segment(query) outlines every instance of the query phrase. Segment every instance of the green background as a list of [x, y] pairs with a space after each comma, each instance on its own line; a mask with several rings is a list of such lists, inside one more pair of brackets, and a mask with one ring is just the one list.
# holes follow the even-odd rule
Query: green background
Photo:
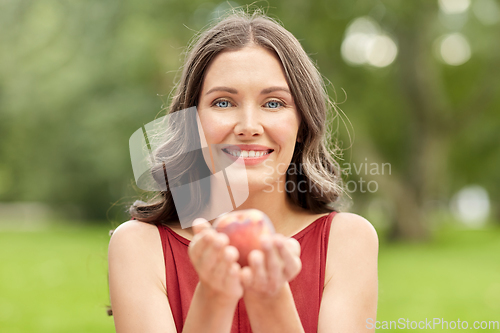
[[[470, 8], [461, 14], [445, 15], [436, 1], [292, 0], [254, 3], [282, 22], [299, 40], [328, 82], [329, 93], [344, 113], [331, 121], [339, 125], [336, 134], [344, 154], [337, 156], [339, 164], [391, 163], [390, 175], [345, 174], [344, 182], [376, 181], [378, 185], [376, 193], [353, 191], [345, 209], [362, 215], [374, 224], [380, 236], [378, 321], [397, 321], [400, 317], [414, 321], [436, 318], [452, 321], [500, 321], [500, 130], [500, 21], [485, 22], [475, 11], [481, 3], [500, 4], [497, 0], [471, 0]], [[193, 35], [228, 8], [249, 4], [245, 2], [103, 0], [69, 1], [45, 0], [0, 0], [0, 199], [0, 332], [113, 332], [112, 317], [108, 317], [107, 262], [108, 231], [127, 219], [128, 205], [146, 195], [135, 189], [127, 142], [134, 130], [164, 114], [186, 47]], [[340, 50], [348, 27], [356, 18], [369, 17], [397, 43], [398, 55], [388, 67], [354, 66], [343, 60]], [[463, 224], [451, 208], [457, 191], [472, 185], [481, 187], [489, 195], [490, 211], [481, 227], [475, 228]], [[471, 58], [460, 66], [447, 65], [436, 54], [436, 43], [445, 34], [460, 33], [470, 42]]]

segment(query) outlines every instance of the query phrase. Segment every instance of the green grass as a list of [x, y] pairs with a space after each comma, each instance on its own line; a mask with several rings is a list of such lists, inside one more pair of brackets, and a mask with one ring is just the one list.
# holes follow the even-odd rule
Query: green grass
[[[102, 226], [64, 225], [53, 226], [46, 230], [31, 232], [0, 231], [0, 333], [33, 332], [40, 333], [77, 332], [114, 332], [113, 318], [106, 315], [106, 307], [109, 303], [107, 287], [107, 265], [106, 260], [109, 224], [104, 222]], [[401, 318], [417, 321], [442, 317], [446, 321], [467, 320], [470, 324], [474, 321], [500, 320], [500, 228], [484, 230], [443, 230], [437, 234], [433, 242], [425, 244], [381, 244], [379, 259], [379, 296], [378, 321], [396, 321]], [[442, 331], [439, 326], [434, 331]]]
[[49, 332], [53, 333], [64, 332], [114, 332], [113, 318], [106, 315], [106, 307], [109, 303], [107, 287], [107, 249], [109, 224], [104, 222], [102, 227], [94, 227], [74, 225], [65, 225], [55, 226], [43, 231], [29, 232], [0, 231], [0, 333], [32, 332], [36, 333]]
[[[433, 242], [426, 244], [381, 244], [379, 256], [379, 307], [377, 321], [397, 321], [402, 318], [412, 321], [432, 321], [434, 317], [447, 321], [466, 320], [471, 326], [474, 321], [500, 321], [500, 228], [492, 228], [483, 230], [465, 230], [449, 229], [438, 232]], [[444, 331], [439, 324], [434, 331]], [[479, 330], [485, 332], [494, 330]]]

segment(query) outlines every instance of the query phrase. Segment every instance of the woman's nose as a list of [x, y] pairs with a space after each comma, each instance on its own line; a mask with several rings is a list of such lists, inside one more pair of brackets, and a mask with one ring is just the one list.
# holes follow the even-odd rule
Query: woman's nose
[[260, 135], [262, 134], [264, 130], [262, 125], [260, 121], [260, 118], [258, 114], [258, 110], [250, 107], [246, 107], [240, 110], [238, 117], [237, 123], [234, 129], [234, 133], [240, 138], [249, 138]]

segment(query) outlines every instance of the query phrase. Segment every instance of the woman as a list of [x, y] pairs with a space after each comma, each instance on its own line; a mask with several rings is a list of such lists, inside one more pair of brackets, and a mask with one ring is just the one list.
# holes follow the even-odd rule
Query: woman
[[[179, 224], [171, 193], [167, 190], [160, 192], [159, 199], [149, 205], [133, 206], [131, 212], [136, 221], [125, 222], [114, 231], [109, 247], [109, 276], [111, 300], [117, 332], [346, 332], [368, 332], [367, 321], [376, 317], [378, 240], [375, 230], [367, 220], [354, 214], [336, 212], [330, 206], [341, 194], [338, 169], [330, 151], [326, 148], [328, 99], [321, 76], [295, 38], [272, 19], [256, 12], [252, 15], [241, 13], [232, 14], [204, 33], [196, 40], [186, 60], [182, 75], [170, 108], [170, 113], [195, 106], [209, 147], [227, 144], [239, 147], [246, 168], [248, 183], [248, 197], [238, 209], [256, 208], [267, 214], [273, 223], [277, 234], [262, 240], [263, 250], [253, 250], [248, 257], [250, 265], [242, 268], [237, 262], [239, 254], [236, 248], [230, 245], [227, 236], [215, 231], [207, 220], [197, 219], [192, 228], [182, 228]], [[262, 154], [266, 157], [251, 157]]]

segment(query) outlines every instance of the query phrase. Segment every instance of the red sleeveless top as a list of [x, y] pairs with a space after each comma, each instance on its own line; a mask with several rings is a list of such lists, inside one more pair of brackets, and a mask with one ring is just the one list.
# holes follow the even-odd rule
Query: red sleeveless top
[[[293, 236], [301, 244], [301, 251], [302, 271], [289, 284], [293, 295], [296, 307], [304, 329], [305, 333], [317, 333], [320, 305], [324, 286], [326, 258], [331, 222], [336, 213], [334, 211], [328, 215], [321, 217]], [[165, 225], [157, 225], [162, 243], [166, 269], [166, 287], [169, 302], [178, 333], [182, 332], [184, 324], [196, 286], [199, 280], [196, 272], [188, 256], [188, 250], [189, 240], [181, 236]], [[252, 333], [243, 298], [239, 300], [232, 323], [231, 333]]]

